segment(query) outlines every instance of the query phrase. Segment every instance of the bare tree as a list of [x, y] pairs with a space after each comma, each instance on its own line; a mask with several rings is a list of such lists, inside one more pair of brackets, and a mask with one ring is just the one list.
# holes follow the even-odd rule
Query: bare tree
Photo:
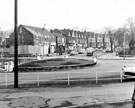
[[132, 39], [134, 39], [135, 31], [135, 20], [134, 22], [133, 18], [128, 18], [127, 20], [127, 24], [129, 27], [129, 29]]
[[105, 27], [105, 29], [107, 32], [110, 38], [110, 42], [111, 52], [113, 52], [113, 51], [114, 40], [115, 30], [110, 27]]
[[133, 18], [128, 18], [127, 21], [127, 25], [129, 26], [129, 30], [131, 39], [129, 45], [132, 55], [133, 55], [133, 53], [135, 49], [135, 20], [134, 22]]

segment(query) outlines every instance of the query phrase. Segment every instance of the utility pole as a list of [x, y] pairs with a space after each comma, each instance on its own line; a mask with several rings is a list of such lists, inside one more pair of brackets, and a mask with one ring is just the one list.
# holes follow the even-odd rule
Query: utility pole
[[15, 53], [14, 60], [14, 88], [18, 88], [18, 36], [17, 25], [18, 21], [17, 17], [18, 19], [17, 12], [18, 4], [17, 6], [18, 2], [19, 1], [15, 0], [14, 4], [15, 2], [15, 5], [14, 10], [15, 8], [14, 13], [15, 11], [14, 22], [15, 20], [14, 24], [15, 28], [14, 26], [14, 37], [15, 35], [14, 41], [15, 39], [14, 48], [14, 55]]

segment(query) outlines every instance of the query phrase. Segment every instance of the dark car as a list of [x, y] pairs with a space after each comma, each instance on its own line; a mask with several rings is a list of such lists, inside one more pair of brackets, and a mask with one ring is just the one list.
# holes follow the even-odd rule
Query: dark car
[[87, 51], [84, 49], [79, 49], [78, 52], [79, 54], [83, 54]]
[[94, 49], [92, 48], [87, 48], [86, 51], [86, 55], [89, 56], [93, 56], [93, 53]]

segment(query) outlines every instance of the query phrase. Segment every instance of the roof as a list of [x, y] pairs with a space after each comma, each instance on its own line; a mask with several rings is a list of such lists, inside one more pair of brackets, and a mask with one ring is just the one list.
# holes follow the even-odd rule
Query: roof
[[62, 34], [58, 33], [53, 33], [53, 35], [58, 37], [65, 38]]
[[53, 36], [54, 35], [47, 30], [48, 29], [37, 27], [24, 25], [20, 25], [23, 26], [25, 28], [34, 35], [39, 36], [45, 36], [45, 35], [49, 36]]
[[73, 30], [68, 29], [65, 29], [61, 30], [63, 35], [64, 33], [65, 35], [66, 36], [72, 35]]
[[55, 28], [53, 32], [55, 33], [59, 33], [63, 36], [68, 36], [68, 33], [66, 33], [62, 30], [56, 29]]

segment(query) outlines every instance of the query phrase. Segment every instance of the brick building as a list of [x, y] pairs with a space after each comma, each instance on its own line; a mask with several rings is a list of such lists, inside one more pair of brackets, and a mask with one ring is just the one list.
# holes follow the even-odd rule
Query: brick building
[[[55, 36], [46, 29], [44, 28], [35, 27], [24, 25], [20, 25], [18, 28], [18, 54], [29, 55], [41, 55], [43, 56], [49, 53], [54, 53], [54, 48], [56, 44]], [[14, 33], [15, 32], [11, 33], [10, 38], [10, 54], [14, 54]]]
[[108, 34], [102, 33], [89, 32], [83, 31], [79, 31], [67, 29], [61, 30], [63, 33], [64, 34], [65, 34], [67, 42], [67, 45], [73, 44], [71, 45], [75, 44], [79, 45], [83, 48], [89, 47], [98, 48], [105, 48], [110, 47], [110, 36], [109, 38]]
[[[57, 50], [54, 50], [58, 53], [60, 51], [65, 52], [66, 46], [66, 37], [61, 33], [63, 32], [57, 29], [53, 29], [55, 30], [51, 30], [51, 33], [55, 36], [56, 40], [56, 45], [55, 49]], [[61, 48], [61, 49], [60, 50], [60, 48]]]

